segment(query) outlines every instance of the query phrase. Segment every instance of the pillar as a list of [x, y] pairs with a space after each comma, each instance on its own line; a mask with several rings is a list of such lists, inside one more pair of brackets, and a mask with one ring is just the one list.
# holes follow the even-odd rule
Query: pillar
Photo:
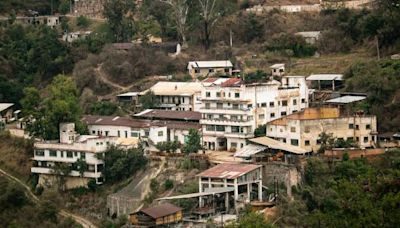
[[[200, 193], [203, 192], [202, 185], [202, 179], [203, 178], [199, 177], [199, 191]], [[203, 200], [201, 196], [199, 198], [199, 206], [200, 208], [203, 207]]]
[[[225, 208], [228, 213], [229, 210], [229, 192], [226, 192], [225, 195]], [[227, 179], [224, 179], [224, 186], [225, 188], [228, 187], [227, 184]]]
[[262, 180], [260, 180], [258, 184], [258, 200], [260, 201], [264, 200], [262, 198]]
[[251, 201], [251, 184], [249, 183], [247, 183], [247, 198], [250, 203]]

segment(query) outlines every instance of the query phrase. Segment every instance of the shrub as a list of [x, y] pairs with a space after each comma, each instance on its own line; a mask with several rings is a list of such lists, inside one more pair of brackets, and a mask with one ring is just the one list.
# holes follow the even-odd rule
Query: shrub
[[82, 28], [87, 28], [89, 25], [90, 21], [84, 16], [79, 16], [77, 19], [76, 23], [77, 25], [78, 26]]
[[164, 186], [165, 190], [169, 190], [173, 188], [174, 186], [174, 182], [172, 180], [168, 179], [166, 181], [165, 179]]

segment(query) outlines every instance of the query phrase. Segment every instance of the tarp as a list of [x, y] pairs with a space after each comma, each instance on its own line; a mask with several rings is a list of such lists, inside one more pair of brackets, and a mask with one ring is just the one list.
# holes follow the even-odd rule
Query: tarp
[[250, 144], [243, 147], [243, 148], [237, 151], [234, 155], [234, 157], [248, 158], [252, 155], [256, 154], [265, 150], [268, 147], [264, 146], [255, 144]]
[[298, 154], [304, 154], [310, 152], [302, 148], [296, 146], [290, 145], [286, 143], [267, 137], [257, 137], [259, 138], [249, 139], [249, 141], [250, 141], [257, 144], [265, 146], [269, 148], [286, 151], [291, 153]]

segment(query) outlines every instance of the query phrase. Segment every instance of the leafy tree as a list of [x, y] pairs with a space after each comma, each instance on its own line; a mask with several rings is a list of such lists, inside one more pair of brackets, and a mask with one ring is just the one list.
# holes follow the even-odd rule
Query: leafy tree
[[164, 188], [165, 190], [169, 190], [173, 188], [174, 186], [174, 182], [172, 180], [168, 179], [166, 180], [165, 180], [164, 184]]
[[60, 75], [55, 77], [53, 81], [46, 89], [48, 93], [46, 97], [41, 98], [41, 102], [38, 106], [34, 107], [35, 101], [28, 97], [29, 95], [34, 94], [36, 97], [38, 92], [31, 88], [26, 90], [25, 96], [23, 100], [23, 112], [29, 114], [33, 114], [33, 118], [35, 121], [29, 124], [27, 128], [31, 135], [45, 139], [58, 139], [59, 135], [59, 131], [58, 128], [60, 123], [67, 122], [71, 122], [76, 123], [78, 130], [80, 125], [81, 112], [78, 99], [78, 92], [75, 84], [72, 78]]
[[59, 189], [63, 191], [65, 190], [66, 176], [68, 176], [71, 172], [73, 167], [68, 164], [64, 163], [54, 163], [56, 164], [52, 167], [51, 172], [56, 176], [58, 184]]
[[189, 132], [189, 134], [182, 149], [185, 153], [189, 154], [190, 153], [197, 153], [201, 148], [202, 150], [201, 141], [201, 137], [198, 130], [194, 129], [190, 129]]
[[262, 124], [264, 125], [261, 125], [254, 130], [254, 135], [255, 137], [259, 137], [266, 136], [266, 124]]
[[47, 200], [40, 205], [38, 213], [40, 218], [43, 220], [48, 220], [53, 222], [57, 222], [58, 218], [57, 217], [58, 211], [56, 205], [52, 202]]
[[254, 212], [249, 212], [251, 213], [246, 213], [246, 214], [239, 218], [239, 220], [237, 224], [233, 224], [226, 226], [229, 228], [245, 228], [249, 227], [260, 228], [271, 228], [275, 227], [266, 221], [263, 214], [259, 214]]
[[38, 89], [37, 89], [33, 87], [26, 87], [23, 91], [23, 96], [24, 94], [23, 100], [22, 98], [20, 102], [22, 106], [23, 108], [24, 106], [24, 115], [30, 117], [28, 116], [36, 117], [41, 114], [39, 113], [40, 99], [41, 101], [40, 95]]
[[104, 8], [103, 13], [110, 27], [112, 34], [114, 34], [114, 42], [126, 42], [130, 41], [134, 33], [134, 27], [133, 12], [135, 8], [134, 1], [130, 0], [106, 0], [104, 3]]
[[255, 14], [249, 14], [245, 19], [245, 42], [249, 43], [255, 39], [262, 36], [263, 32], [263, 25], [260, 23]]
[[161, 142], [156, 144], [156, 148], [162, 152], [164, 152], [164, 151], [168, 153], [170, 152], [175, 153], [181, 146], [180, 142], [178, 141], [169, 141], [167, 142]]
[[136, 172], [146, 166], [147, 160], [144, 156], [144, 151], [142, 147], [125, 150], [114, 146], [111, 146], [105, 153], [104, 161], [106, 165], [105, 168], [105, 177], [106, 181], [112, 183], [123, 180], [131, 176]]
[[81, 28], [87, 28], [89, 26], [90, 22], [88, 18], [84, 16], [80, 15], [82, 16], [78, 16], [76, 20], [76, 25], [80, 27]]
[[69, 11], [70, 13], [70, 1], [68, 0], [61, 0], [61, 1], [58, 8], [59, 13], [64, 14], [64, 15], [68, 13]]
[[156, 107], [159, 106], [160, 103], [156, 95], [150, 90], [143, 95], [139, 97], [139, 101], [142, 107], [142, 109], [151, 109]]
[[264, 71], [260, 70], [256, 70], [258, 71], [247, 73], [244, 78], [246, 84], [247, 83], [252, 83], [266, 81], [267, 79], [267, 75]]
[[118, 104], [108, 101], [99, 101], [91, 104], [89, 108], [89, 113], [95, 115], [112, 115], [116, 114], [119, 110], [119, 108]]
[[322, 132], [319, 134], [319, 138], [320, 144], [321, 144], [319, 150], [318, 148], [318, 153], [322, 153], [326, 151], [324, 150], [330, 149], [332, 148], [334, 143], [334, 139], [331, 134], [327, 134], [326, 132]]
[[81, 177], [83, 176], [84, 172], [88, 170], [88, 166], [85, 160], [81, 158], [80, 158], [74, 163], [74, 167], [76, 167], [76, 168], [79, 173]]

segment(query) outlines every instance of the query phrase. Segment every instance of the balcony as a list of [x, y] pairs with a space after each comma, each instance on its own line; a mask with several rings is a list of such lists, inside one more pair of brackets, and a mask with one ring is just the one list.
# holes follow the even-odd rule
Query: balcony
[[249, 138], [253, 138], [254, 136], [254, 134], [252, 133], [248, 133], [232, 132], [228, 132], [210, 131], [204, 131], [203, 134], [205, 136], [223, 137], [228, 138], [226, 137], [235, 138], [243, 138], [241, 139]]
[[233, 126], [231, 125], [238, 126], [252, 126], [252, 120], [241, 120], [223, 119], [201, 119], [200, 122], [200, 124], [216, 125]]
[[233, 103], [249, 103], [252, 101], [249, 99], [238, 98], [234, 98], [216, 97], [203, 97], [199, 100], [204, 101], [218, 102]]
[[250, 112], [252, 110], [248, 108], [240, 108], [218, 107], [201, 107], [200, 110], [201, 113], [207, 113], [224, 114], [233, 114], [231, 115], [240, 114], [245, 114]]
[[[45, 174], [54, 174], [53, 169], [48, 167], [31, 167], [31, 171], [32, 173]], [[102, 173], [100, 172], [95, 173], [95, 172], [86, 171], [85, 173], [84, 171], [83, 177], [92, 178], [98, 178], [102, 176]], [[80, 173], [77, 171], [74, 170], [69, 173], [69, 176], [76, 177], [80, 177]]]

